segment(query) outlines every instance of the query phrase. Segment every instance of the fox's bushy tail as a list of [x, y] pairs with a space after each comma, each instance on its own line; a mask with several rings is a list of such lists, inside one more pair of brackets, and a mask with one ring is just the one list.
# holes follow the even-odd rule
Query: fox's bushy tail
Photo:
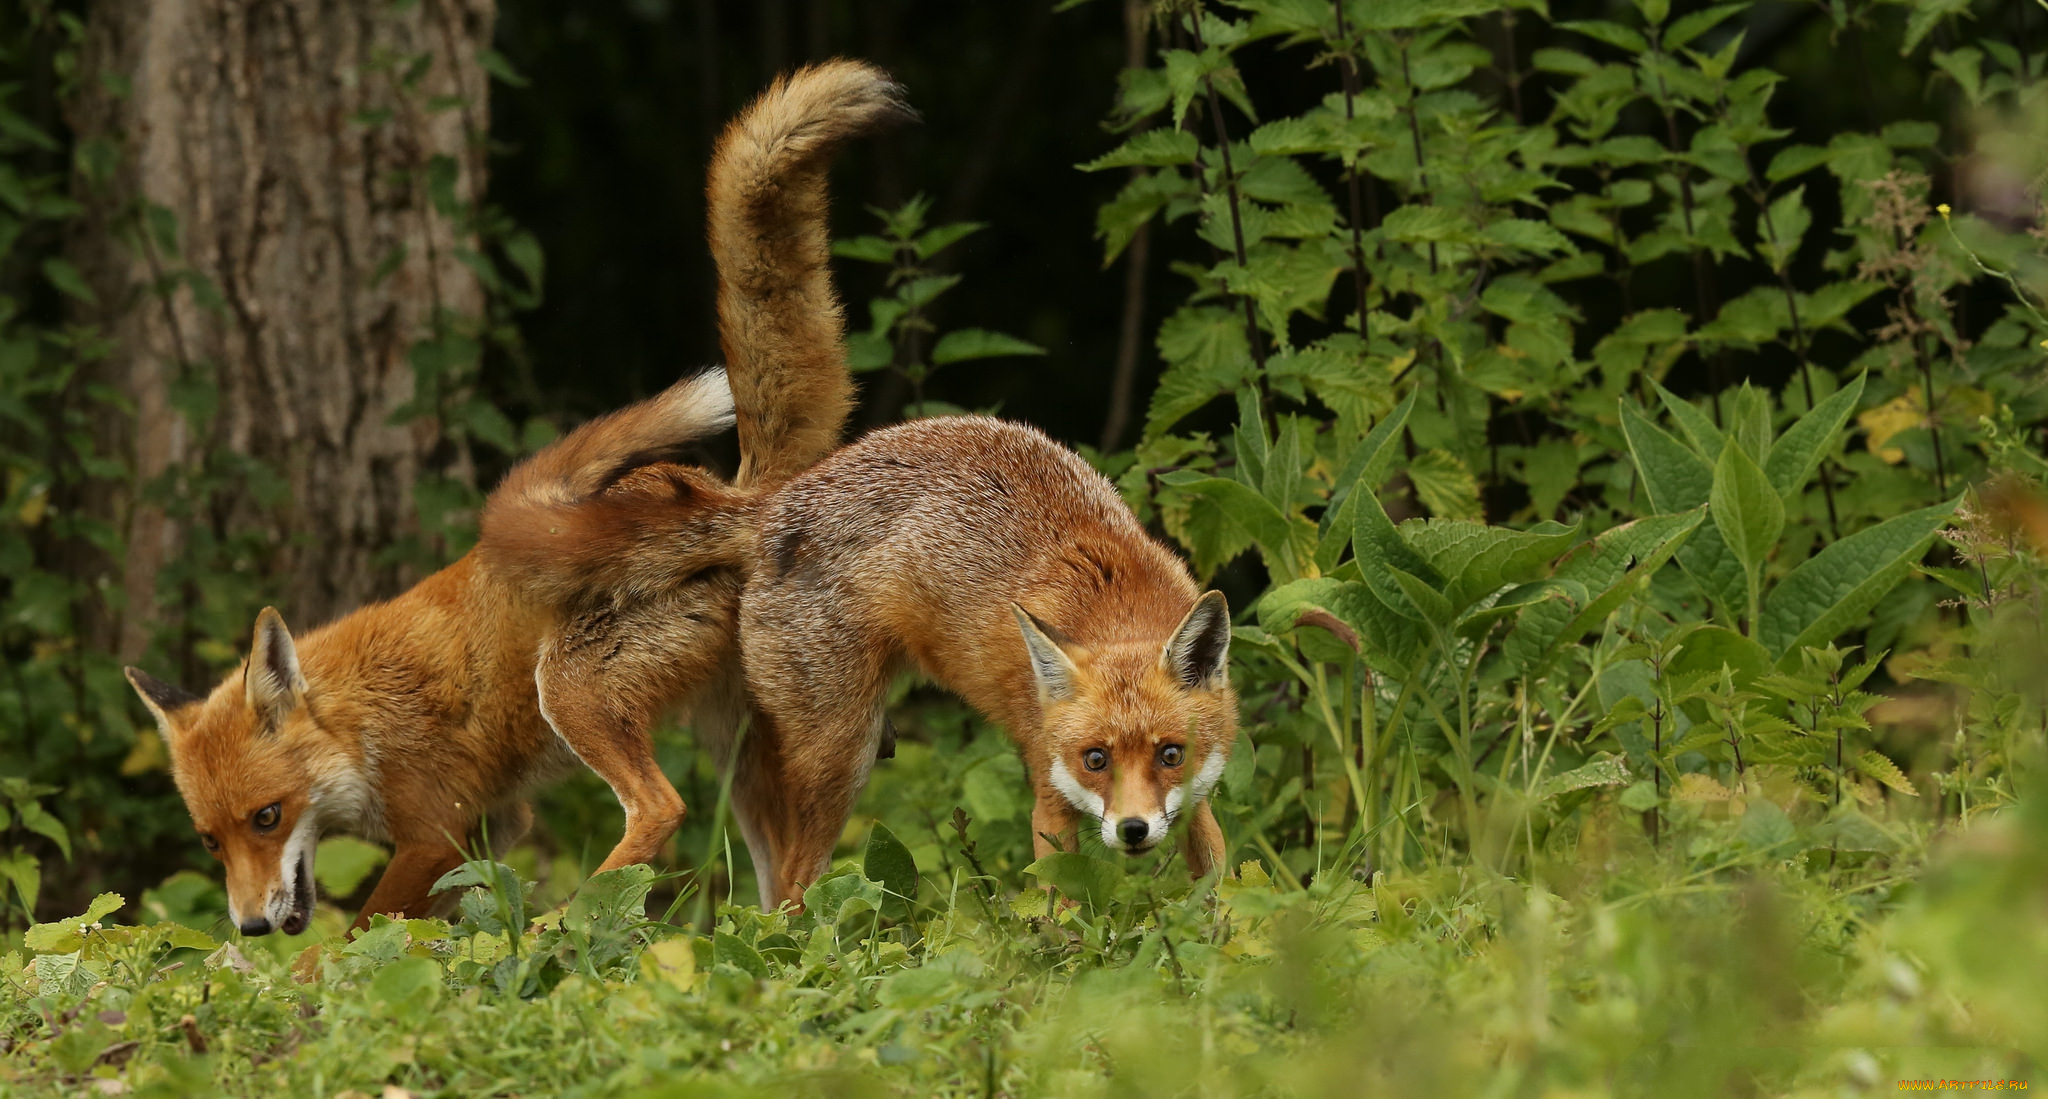
[[721, 339], [733, 394], [742, 464], [736, 481], [742, 486], [775, 487], [835, 448], [851, 407], [852, 391], [843, 348], [843, 312], [830, 280], [826, 171], [832, 155], [846, 140], [914, 116], [893, 79], [869, 64], [841, 59], [805, 68], [778, 80], [726, 128], [714, 152], [708, 180], [709, 243], [719, 273], [718, 308]]
[[713, 520], [732, 517], [745, 494], [733, 492], [704, 470], [680, 463], [691, 444], [734, 424], [732, 397], [723, 371], [711, 370], [675, 384], [657, 396], [587, 422], [518, 465], [490, 495], [480, 519], [479, 553], [489, 567], [545, 603], [562, 604], [599, 589], [627, 594], [655, 589], [679, 572], [725, 563], [742, 551], [749, 523], [735, 521], [733, 535], [708, 541], [699, 536]]
[[[838, 59], [780, 78], [728, 126], [715, 149], [709, 173], [709, 238], [718, 276], [718, 316], [727, 368], [684, 380], [658, 396], [584, 424], [516, 467], [490, 496], [481, 517], [479, 553], [487, 565], [545, 603], [564, 604], [598, 593], [645, 594], [707, 567], [743, 564], [753, 548], [752, 506], [760, 491], [778, 485], [834, 449], [850, 409], [851, 391], [843, 347], [843, 315], [830, 281], [826, 173], [831, 155], [844, 141], [911, 114], [892, 79], [868, 64]], [[732, 487], [684, 460], [690, 444], [736, 423], [742, 459]]]

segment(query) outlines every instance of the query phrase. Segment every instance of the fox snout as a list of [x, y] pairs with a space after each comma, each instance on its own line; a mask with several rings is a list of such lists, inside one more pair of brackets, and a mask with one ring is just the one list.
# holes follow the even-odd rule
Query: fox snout
[[1101, 823], [1101, 837], [1106, 847], [1134, 856], [1149, 851], [1165, 838], [1172, 822], [1164, 811], [1137, 815], [1104, 814]]
[[235, 837], [217, 846], [217, 853], [226, 865], [230, 920], [244, 936], [261, 936], [278, 929], [286, 934], [299, 934], [309, 925], [316, 897], [312, 863], [318, 833], [309, 814], [287, 836]]
[[280, 875], [247, 902], [239, 901], [230, 894], [230, 916], [238, 929], [244, 936], [261, 936], [277, 929], [288, 935], [299, 934], [309, 925], [315, 899], [311, 860], [309, 856], [300, 856], [279, 867]]

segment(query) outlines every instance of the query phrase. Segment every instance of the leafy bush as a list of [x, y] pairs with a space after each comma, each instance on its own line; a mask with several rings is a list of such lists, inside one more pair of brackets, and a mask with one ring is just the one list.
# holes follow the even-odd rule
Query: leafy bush
[[[1157, 326], [1162, 373], [1134, 451], [1096, 457], [1138, 510], [1232, 596], [1244, 735], [1216, 795], [1234, 872], [1189, 884], [1171, 856], [1124, 861], [1091, 847], [1032, 861], [1027, 778], [1009, 745], [953, 700], [906, 685], [895, 704], [899, 755], [876, 770], [841, 860], [795, 914], [758, 912], [728, 831], [724, 774], [684, 737], [660, 747], [694, 814], [674, 846], [687, 878], [632, 869], [582, 881], [570, 838], [614, 835], [617, 809], [595, 779], [576, 777], [542, 804], [552, 847], [456, 871], [454, 920], [385, 921], [349, 942], [342, 909], [323, 906], [306, 936], [225, 943], [218, 885], [187, 871], [142, 894], [138, 926], [114, 925], [119, 897], [27, 931], [0, 961], [0, 1081], [53, 1093], [104, 1076], [143, 1092], [430, 1091], [613, 1094], [1356, 1094], [1361, 1091], [1844, 1094], [1930, 1079], [2024, 1079], [2047, 1058], [2046, 803], [2033, 791], [2048, 725], [2042, 347], [2038, 190], [2017, 217], [1969, 180], [2041, 177], [2043, 55], [2004, 37], [1993, 4], [1845, 2], [1812, 17], [1846, 42], [1896, 44], [1926, 78], [1927, 110], [1853, 132], [1801, 133], [1776, 97], [1787, 79], [1743, 52], [1762, 6], [1607, 5], [1585, 20], [1523, 4], [1169, 0], [1155, 12], [1156, 62], [1124, 75], [1111, 125], [1128, 136], [1086, 168], [1131, 172], [1096, 222], [1111, 263], [1145, 224], [1188, 286]], [[851, 348], [856, 364], [920, 385], [951, 356], [927, 307], [952, 284], [929, 261], [968, 229], [928, 226], [916, 202], [839, 251], [894, 273]], [[331, 840], [317, 868], [329, 897], [348, 897], [377, 864], [375, 849]], [[1261, 72], [1325, 77], [1318, 99], [1274, 116]], [[953, 335], [975, 353], [1028, 353], [1006, 337]]]

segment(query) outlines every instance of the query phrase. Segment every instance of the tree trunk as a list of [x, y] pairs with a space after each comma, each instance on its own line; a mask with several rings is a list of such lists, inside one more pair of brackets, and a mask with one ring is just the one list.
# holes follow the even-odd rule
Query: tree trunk
[[[98, 321], [113, 347], [99, 378], [133, 403], [134, 421], [104, 428], [100, 451], [130, 460], [134, 485], [83, 504], [123, 536], [123, 556], [97, 563], [103, 585], [116, 591], [87, 640], [136, 658], [168, 614], [197, 610], [207, 578], [172, 579], [193, 569], [254, 571], [252, 596], [276, 604], [299, 629], [400, 590], [415, 577], [389, 551], [417, 528], [412, 490], [423, 473], [467, 475], [466, 451], [447, 445], [432, 410], [394, 422], [417, 388], [410, 349], [449, 317], [479, 317], [485, 301], [477, 278], [455, 255], [474, 243], [450, 215], [482, 192], [487, 82], [478, 54], [491, 40], [495, 0], [424, 0], [407, 6], [365, 0], [100, 0], [90, 11], [80, 93], [70, 107], [81, 154], [76, 192], [89, 211], [70, 253], [97, 298]], [[452, 201], [430, 199], [430, 175], [453, 171]]]

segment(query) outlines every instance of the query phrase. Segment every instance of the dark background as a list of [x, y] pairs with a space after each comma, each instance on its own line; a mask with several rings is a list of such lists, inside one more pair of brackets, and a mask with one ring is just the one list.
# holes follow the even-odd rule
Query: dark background
[[[572, 7], [540, 0], [504, 0], [497, 46], [531, 84], [494, 87], [492, 197], [546, 249], [546, 302], [519, 320], [540, 392], [499, 396], [575, 420], [646, 395], [717, 355], [710, 262], [703, 241], [702, 175], [716, 130], [777, 72], [818, 57], [861, 56], [889, 68], [906, 86], [923, 124], [851, 148], [835, 175], [835, 236], [873, 231], [868, 205], [893, 206], [919, 192], [932, 196], [934, 221], [974, 220], [989, 226], [941, 256], [941, 266], [966, 277], [936, 308], [940, 328], [981, 326], [1017, 334], [1050, 350], [1046, 359], [996, 359], [949, 368], [930, 387], [935, 398], [1033, 421], [1069, 442], [1098, 442], [1110, 391], [1124, 283], [1121, 269], [1103, 269], [1094, 211], [1122, 185], [1124, 173], [1075, 170], [1117, 143], [1106, 125], [1126, 47], [1122, 3], [1097, 0], [1060, 13], [1038, 0], [962, 3], [897, 0], [769, 0], [759, 3], [659, 0]], [[1744, 36], [1738, 68], [1762, 63], [1790, 77], [1773, 98], [1773, 121], [1811, 142], [1899, 117], [1925, 117], [1938, 93], [1927, 70], [1899, 57], [1895, 20], [1878, 34], [1836, 29], [1818, 4], [1761, 4], [1750, 18], [1703, 38], [1696, 48], [1719, 50], [1734, 33]], [[1260, 109], [1271, 117], [1300, 110], [1334, 88], [1336, 74], [1305, 51], [1264, 43], [1243, 54]], [[1185, 283], [1168, 268], [1175, 258], [1202, 259], [1188, 231], [1157, 234], [1148, 272], [1147, 336], [1134, 388], [1141, 405], [1158, 371], [1150, 346], [1160, 302], [1181, 299]], [[1585, 40], [1524, 19], [1514, 33], [1524, 119], [1547, 115], [1546, 77], [1528, 74], [1533, 51], [1553, 44], [1585, 49]], [[1632, 306], [1696, 308], [1687, 260], [1680, 254], [1643, 270]], [[888, 375], [867, 375], [856, 430], [895, 418], [908, 396]], [[880, 268], [842, 261], [837, 265], [851, 325], [865, 326], [866, 300], [882, 288]], [[1760, 265], [1737, 260], [1717, 272], [1722, 301], [1769, 277]], [[1789, 355], [1764, 355], [1736, 366], [1754, 379], [1775, 386], [1794, 368]], [[1632, 18], [1620, 3], [1553, 3], [1552, 18]], [[1618, 301], [1591, 301], [1583, 333], [1605, 332], [1619, 313]], [[1705, 388], [1704, 368], [1689, 356], [1672, 378], [1682, 392]], [[1662, 133], [1662, 120], [1639, 104], [1620, 131]], [[1832, 365], [1850, 350], [1821, 338], [1814, 356]], [[1478, 35], [1505, 58], [1497, 19]], [[2042, 20], [2014, 11], [2014, 34], [2032, 33]], [[1815, 188], [1816, 221], [1828, 223], [1825, 188]]]

